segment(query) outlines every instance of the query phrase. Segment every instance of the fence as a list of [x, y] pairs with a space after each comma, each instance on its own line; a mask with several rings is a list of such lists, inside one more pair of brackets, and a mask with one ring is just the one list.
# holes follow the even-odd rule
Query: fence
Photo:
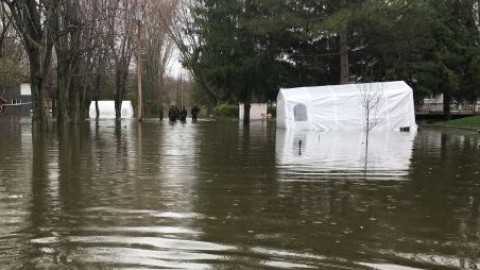
[[[450, 108], [451, 114], [456, 115], [480, 115], [480, 103], [474, 104], [455, 103], [451, 103]], [[415, 109], [416, 114], [443, 114], [443, 103], [426, 103], [421, 105], [417, 105]]]

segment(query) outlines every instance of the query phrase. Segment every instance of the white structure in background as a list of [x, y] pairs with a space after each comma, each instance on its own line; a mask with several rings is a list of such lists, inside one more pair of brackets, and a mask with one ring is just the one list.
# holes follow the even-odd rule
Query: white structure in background
[[356, 172], [368, 170], [370, 172], [380, 174], [384, 173], [390, 176], [403, 176], [408, 175], [411, 161], [416, 132], [399, 132], [373, 129], [370, 133], [370, 141], [366, 150], [365, 132], [334, 131], [326, 132], [300, 131], [277, 129], [276, 134], [276, 164], [287, 173], [306, 172], [313, 174], [321, 174], [325, 173], [334, 174], [349, 174], [349, 172]]
[[[267, 104], [265, 103], [253, 103], [251, 104], [250, 113], [250, 119], [252, 120], [256, 120], [263, 119], [267, 118]], [[239, 106], [239, 119], [244, 119], [245, 111], [244, 106], [245, 108], [244, 104], [240, 103]]]
[[[99, 118], [104, 119], [114, 119], [115, 117], [115, 102], [113, 101], [98, 101], [98, 105], [100, 114]], [[121, 118], [133, 118], [134, 114], [133, 107], [131, 101], [124, 101], [122, 102], [121, 111]], [[93, 119], [97, 118], [96, 117], [95, 101], [92, 101], [89, 108], [89, 117]]]
[[431, 95], [428, 97], [424, 99], [424, 103], [426, 104], [433, 103], [442, 103], [443, 105], [443, 94], [439, 94], [435, 95]]
[[20, 86], [20, 96], [26, 96], [30, 97], [31, 95], [31, 87], [30, 83], [22, 83]]
[[[423, 104], [416, 106], [416, 112], [422, 114], [443, 114], [444, 99], [444, 95], [440, 93], [441, 94], [431, 95], [423, 99]], [[479, 114], [480, 110], [480, 99], [477, 99], [477, 101], [471, 102], [459, 102], [453, 99], [450, 105], [450, 109], [453, 114]]]
[[368, 90], [375, 91], [382, 90], [381, 99], [373, 120], [376, 124], [375, 129], [381, 129], [398, 131], [407, 129], [412, 130], [416, 129], [413, 95], [412, 89], [403, 81], [363, 84], [353, 84], [330, 86], [305, 87], [286, 89], [280, 89], [277, 99], [277, 126], [281, 128], [308, 131], [353, 130], [360, 130], [364, 129], [366, 119], [362, 102], [362, 91]]

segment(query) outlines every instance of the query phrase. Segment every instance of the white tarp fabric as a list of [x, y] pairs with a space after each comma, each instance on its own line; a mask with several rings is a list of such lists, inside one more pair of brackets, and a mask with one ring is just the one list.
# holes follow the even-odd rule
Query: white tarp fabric
[[390, 82], [328, 86], [304, 87], [285, 89], [280, 89], [277, 99], [277, 126], [281, 128], [308, 131], [355, 130], [364, 130], [367, 126], [371, 128], [399, 131], [403, 128], [416, 129], [413, 96], [412, 89], [403, 81]]
[[[100, 114], [99, 118], [104, 119], [114, 119], [115, 117], [115, 102], [113, 101], [98, 101], [99, 110]], [[121, 111], [121, 118], [133, 118], [134, 114], [133, 107], [131, 101], [124, 101], [122, 102]], [[95, 102], [93, 101], [92, 101], [89, 108], [89, 117], [93, 119], [94, 118], [96, 118]]]
[[[404, 176], [409, 174], [414, 143], [416, 132], [401, 132], [381, 130], [373, 130], [369, 133], [363, 132], [336, 131], [326, 132], [300, 131], [277, 129], [276, 134], [276, 165], [286, 173], [314, 175], [325, 174], [331, 175], [336, 174], [347, 176], [356, 172], [367, 171], [378, 176], [388, 176], [389, 179], [393, 179], [397, 176]], [[366, 140], [368, 135], [368, 146]]]

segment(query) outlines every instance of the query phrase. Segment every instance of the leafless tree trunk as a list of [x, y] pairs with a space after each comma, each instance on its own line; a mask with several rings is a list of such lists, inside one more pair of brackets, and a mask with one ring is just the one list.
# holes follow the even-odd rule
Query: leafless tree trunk
[[7, 34], [12, 22], [9, 17], [5, 9], [5, 6], [2, 4], [0, 4], [0, 24], [1, 22], [0, 28], [1, 26], [0, 33], [0, 58], [4, 57], [3, 56], [4, 50], [3, 51], [4, 46], [4, 42]]
[[380, 121], [377, 116], [379, 111], [381, 108], [381, 102], [383, 98], [383, 94], [384, 88], [381, 84], [373, 84], [370, 83], [366, 84], [358, 84], [357, 88], [359, 92], [361, 107], [363, 109], [364, 129], [366, 132], [370, 132], [374, 127], [378, 125], [379, 121]]
[[87, 41], [90, 48], [85, 55], [84, 64], [85, 69], [84, 84], [87, 88], [85, 92], [85, 106], [88, 107], [90, 101], [95, 101], [96, 120], [100, 117], [100, 112], [98, 102], [102, 93], [102, 89], [105, 87], [106, 75], [107, 71], [110, 67], [109, 63], [110, 57], [110, 48], [107, 42], [109, 40], [108, 33], [107, 15], [113, 15], [107, 13], [108, 0], [83, 0], [86, 1], [83, 13], [88, 16], [87, 21], [91, 25], [86, 30], [85, 39]]
[[[56, 2], [57, 20], [54, 26], [55, 55], [57, 56], [57, 82], [58, 116], [59, 122], [80, 122], [87, 114], [87, 109], [91, 100], [99, 101], [100, 89], [104, 80], [109, 58], [109, 52], [113, 52], [107, 42], [108, 38], [113, 38], [109, 34], [115, 35], [108, 26], [109, 19], [115, 20], [117, 13], [109, 14], [108, 0], [60, 0]], [[96, 102], [97, 118], [99, 114], [98, 103]]]
[[381, 120], [378, 118], [378, 114], [381, 108], [382, 104], [383, 94], [384, 88], [382, 84], [358, 84], [357, 86], [358, 92], [359, 90], [360, 103], [362, 110], [364, 122], [363, 127], [365, 134], [365, 172], [367, 168], [368, 159], [369, 141], [369, 137], [371, 130], [377, 126]]
[[0, 81], [3, 86], [14, 86], [16, 87], [21, 83], [28, 81], [28, 60], [26, 57], [24, 46], [22, 45], [21, 38], [15, 29], [8, 11], [8, 7], [4, 4], [0, 2]]
[[82, 45], [82, 36], [83, 28], [80, 19], [80, 9], [79, 2], [75, 0], [55, 0], [57, 14], [55, 23], [53, 24], [55, 33], [54, 37], [55, 45], [55, 53], [57, 61], [57, 119], [62, 123], [66, 123], [71, 121], [75, 122], [79, 122], [82, 117], [81, 113], [83, 104], [82, 99], [82, 94], [80, 91], [78, 82], [82, 72], [80, 66], [80, 58], [84, 49]]
[[115, 105], [116, 117], [118, 120], [121, 116], [121, 105], [125, 94], [131, 60], [134, 52], [133, 47], [134, 43], [135, 23], [133, 16], [137, 8], [136, 2], [129, 0], [107, 0], [106, 9], [108, 45], [113, 59], [115, 72]]
[[25, 49], [27, 53], [30, 65], [30, 76], [32, 93], [33, 107], [33, 120], [41, 120], [45, 118], [44, 97], [44, 81], [49, 69], [51, 62], [53, 43], [51, 35], [51, 24], [54, 19], [55, 14], [54, 5], [55, 0], [32, 1], [34, 0], [1, 0], [0, 2], [6, 4], [10, 9], [12, 20], [17, 31], [21, 35]]
[[349, 65], [348, 46], [348, 33], [346, 28], [341, 30], [340, 35], [340, 45], [339, 43], [340, 49], [340, 68], [341, 72], [340, 79], [340, 84], [345, 84], [349, 83], [350, 79]]
[[171, 2], [156, 1], [147, 3], [145, 10], [147, 19], [144, 26], [143, 54], [144, 78], [144, 86], [146, 97], [150, 102], [154, 102], [161, 106], [164, 97], [166, 88], [165, 85], [165, 78], [168, 66], [171, 60], [174, 51], [175, 45], [168, 32], [168, 26], [163, 22], [170, 22], [176, 11], [176, 1]]
[[[344, 25], [340, 31], [339, 34], [339, 43], [340, 65], [340, 84], [345, 84], [349, 83], [350, 72], [349, 72], [348, 39], [348, 26]], [[341, 0], [340, 3], [341, 7], [345, 7], [347, 4], [346, 0]]]
[[[84, 54], [81, 60], [81, 76], [75, 77], [80, 80], [79, 85], [84, 88], [81, 89], [83, 108], [87, 109], [91, 101], [95, 100], [96, 118], [100, 115], [98, 103], [104, 83], [108, 66], [109, 49], [105, 40], [107, 35], [106, 26], [106, 2], [103, 0], [83, 0], [82, 11], [85, 27], [83, 32]], [[87, 114], [82, 112], [83, 115]]]

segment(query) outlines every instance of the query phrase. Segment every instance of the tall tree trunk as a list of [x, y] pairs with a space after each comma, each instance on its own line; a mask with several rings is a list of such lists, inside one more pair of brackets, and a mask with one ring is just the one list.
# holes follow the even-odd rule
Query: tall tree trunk
[[247, 124], [250, 122], [250, 113], [251, 105], [250, 101], [246, 101], [244, 104], [244, 117], [243, 121], [246, 125]]
[[[58, 123], [66, 123], [70, 121], [70, 116], [69, 112], [70, 104], [70, 94], [69, 83], [67, 77], [67, 72], [64, 71], [65, 67], [64, 66], [65, 64], [61, 61], [59, 61], [57, 69], [57, 98], [58, 102], [57, 111], [57, 119]], [[61, 58], [60, 56], [57, 58]]]
[[445, 120], [450, 120], [451, 118], [451, 112], [450, 107], [452, 100], [451, 94], [446, 91], [444, 91], [443, 98], [443, 108], [444, 116]]
[[53, 10], [53, 6], [51, 1], [43, 1], [41, 6], [38, 1], [28, 0], [17, 0], [15, 1], [2, 1], [2, 7], [7, 4], [9, 11], [9, 15], [22, 38], [23, 44], [28, 55], [30, 66], [30, 77], [32, 93], [33, 113], [33, 120], [44, 120], [46, 116], [44, 105], [44, 93], [43, 84], [50, 66], [51, 62], [52, 49], [53, 45], [51, 37], [51, 29], [50, 25], [51, 21], [54, 17]]
[[98, 98], [96, 98], [95, 101], [95, 109], [96, 117], [95, 117], [97, 121], [99, 119], [100, 113], [98, 102]]
[[121, 107], [124, 96], [128, 74], [128, 70], [126, 70], [121, 67], [119, 68], [118, 68], [115, 77], [116, 75], [116, 85], [115, 98], [114, 96], [115, 102], [115, 109], [116, 119], [120, 119], [121, 117]]
[[349, 83], [349, 79], [350, 75], [349, 70], [348, 47], [348, 34], [346, 26], [345, 28], [340, 31], [340, 42], [339, 46], [340, 46], [339, 50], [340, 54], [340, 72], [341, 70], [340, 79], [340, 84], [345, 84]]
[[76, 84], [77, 85], [70, 84], [71, 92], [71, 116], [74, 123], [79, 123], [83, 118], [84, 108], [83, 110], [84, 105], [83, 98], [83, 86], [77, 84], [78, 82], [74, 84]]
[[[34, 121], [38, 120], [43, 121], [46, 117], [43, 94], [43, 79], [41, 76], [37, 76], [33, 75], [31, 78], [32, 101], [33, 107], [33, 115], [32, 117]], [[33, 71], [31, 70], [31, 72], [35, 72]]]
[[82, 63], [77, 61], [74, 68], [72, 70], [72, 74], [83, 74], [83, 76], [73, 76], [70, 81], [71, 103], [71, 116], [74, 123], [79, 123], [85, 119], [87, 106], [86, 99], [88, 87], [88, 84], [85, 79], [85, 73], [87, 69]]
[[81, 41], [82, 25], [80, 22], [80, 13], [78, 1], [70, 0], [56, 0], [55, 4], [57, 17], [53, 24], [54, 31], [63, 34], [54, 36], [56, 52], [57, 60], [57, 90], [59, 105], [57, 118], [59, 123], [65, 124], [70, 122], [77, 123], [83, 118], [83, 94], [81, 91], [83, 88], [80, 77], [84, 73], [80, 67], [79, 59], [82, 49], [82, 39]]
[[34, 121], [38, 120], [43, 121], [46, 116], [44, 104], [43, 82], [44, 78], [42, 74], [40, 66], [38, 53], [30, 52], [30, 75], [32, 95], [33, 113], [32, 117]]
[[98, 69], [98, 74], [94, 75], [96, 76], [94, 83], [93, 90], [92, 88], [94, 103], [95, 101], [95, 113], [96, 117], [94, 117], [98, 120], [100, 116], [100, 112], [98, 103], [100, 95], [100, 91], [102, 75], [100, 73], [104, 69]]

